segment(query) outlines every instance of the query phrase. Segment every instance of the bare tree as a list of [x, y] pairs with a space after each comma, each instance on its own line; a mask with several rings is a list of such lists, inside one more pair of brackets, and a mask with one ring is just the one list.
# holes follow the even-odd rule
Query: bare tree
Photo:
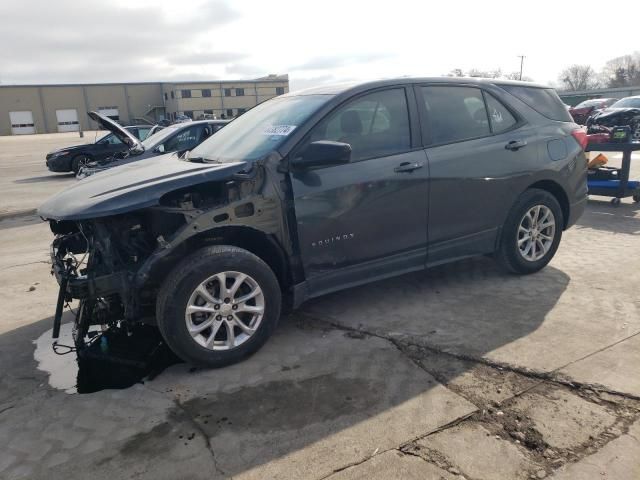
[[573, 91], [586, 90], [597, 88], [600, 84], [597, 73], [591, 66], [575, 64], [564, 69], [560, 74], [559, 78], [565, 90]]
[[619, 87], [640, 85], [640, 52], [637, 51], [632, 54], [621, 56], [608, 61], [602, 71], [602, 77], [605, 84], [609, 87]]
[[503, 78], [511, 80], [520, 80], [530, 82], [534, 80], [530, 77], [525, 75], [523, 75], [521, 80], [520, 78], [520, 73], [521, 72], [517, 71], [516, 72], [512, 72], [504, 74]]

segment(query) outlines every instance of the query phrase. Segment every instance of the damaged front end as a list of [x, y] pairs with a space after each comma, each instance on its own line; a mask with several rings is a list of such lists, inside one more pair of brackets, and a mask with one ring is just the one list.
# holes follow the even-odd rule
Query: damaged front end
[[[288, 238], [285, 214], [283, 210], [282, 175], [276, 170], [281, 157], [275, 155], [249, 166], [245, 164], [197, 164], [171, 159], [156, 161], [146, 167], [144, 161], [122, 167], [79, 183], [55, 197], [40, 208], [39, 214], [48, 221], [55, 236], [51, 249], [52, 271], [60, 286], [54, 321], [53, 339], [58, 339], [64, 308], [75, 300], [73, 337], [76, 349], [80, 350], [91, 344], [105, 332], [116, 330], [130, 332], [140, 324], [155, 325], [157, 292], [176, 264], [201, 246], [219, 243], [242, 244], [258, 231], [262, 237], [253, 237], [255, 249], [266, 249], [272, 259], [285, 258], [277, 254], [282, 245], [288, 254], [292, 247], [283, 239]], [[126, 172], [137, 173], [138, 182], [132, 182]]]
[[60, 286], [54, 321], [53, 338], [58, 338], [64, 306], [75, 300], [80, 300], [75, 313], [73, 335], [76, 348], [82, 348], [101, 332], [110, 328], [129, 328], [135, 324], [153, 320], [153, 301], [144, 295], [144, 290], [135, 287], [135, 276], [137, 271], [158, 247], [157, 238], [170, 234], [183, 224], [184, 220], [172, 215], [164, 215], [160, 212], [143, 211], [136, 213], [131, 213], [91, 220], [71, 221], [49, 221], [55, 237], [51, 249], [52, 271]]

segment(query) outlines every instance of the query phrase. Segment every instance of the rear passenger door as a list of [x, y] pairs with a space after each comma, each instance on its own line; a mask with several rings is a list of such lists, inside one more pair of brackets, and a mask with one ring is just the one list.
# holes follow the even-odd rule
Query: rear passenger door
[[431, 183], [430, 192], [428, 263], [432, 265], [450, 259], [494, 251], [496, 236], [517, 193], [513, 186], [513, 178], [524, 174], [524, 156], [535, 154], [535, 147], [528, 147], [520, 127], [523, 123], [516, 112], [510, 109], [494, 95], [476, 86], [440, 85], [417, 85], [416, 92], [422, 120], [423, 136], [426, 142], [426, 151], [429, 162]]

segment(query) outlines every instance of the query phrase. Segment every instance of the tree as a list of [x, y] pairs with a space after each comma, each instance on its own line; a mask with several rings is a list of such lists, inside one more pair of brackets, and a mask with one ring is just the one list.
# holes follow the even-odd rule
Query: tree
[[605, 84], [609, 87], [620, 87], [640, 85], [640, 52], [634, 52], [633, 54], [621, 56], [608, 61], [602, 71], [602, 77]]
[[559, 78], [565, 90], [572, 91], [587, 90], [596, 88], [600, 86], [600, 84], [597, 73], [591, 66], [575, 64], [564, 69], [560, 74]]
[[514, 80], [520, 80], [530, 82], [534, 81], [531, 77], [524, 75], [520, 79], [520, 73], [521, 72], [518, 71], [505, 74], [504, 77], [505, 79]]

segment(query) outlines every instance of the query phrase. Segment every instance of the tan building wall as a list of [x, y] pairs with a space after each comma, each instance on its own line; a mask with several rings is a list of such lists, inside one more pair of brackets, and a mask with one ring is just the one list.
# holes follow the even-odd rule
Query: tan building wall
[[[57, 110], [76, 109], [80, 128], [84, 130], [96, 128], [96, 124], [88, 118], [87, 112], [105, 107], [118, 108], [119, 120], [122, 124], [138, 123], [136, 119], [147, 118], [151, 121], [158, 121], [163, 118], [173, 118], [177, 115], [187, 113], [195, 118], [205, 113], [215, 114], [219, 118], [223, 116], [236, 116], [240, 111], [247, 110], [259, 103], [275, 96], [278, 88], [282, 89], [285, 93], [289, 91], [288, 75], [264, 77], [260, 79], [244, 81], [230, 81], [165, 83], [155, 82], [151, 83], [19, 86], [0, 85], [0, 135], [11, 135], [10, 111], [31, 111], [36, 133], [52, 133], [58, 131]], [[182, 98], [182, 90], [189, 90], [192, 98]], [[211, 97], [205, 97], [201, 94], [203, 89], [211, 91]], [[238, 96], [236, 89], [244, 89], [244, 96]], [[231, 89], [231, 96], [225, 96], [225, 89]]]

